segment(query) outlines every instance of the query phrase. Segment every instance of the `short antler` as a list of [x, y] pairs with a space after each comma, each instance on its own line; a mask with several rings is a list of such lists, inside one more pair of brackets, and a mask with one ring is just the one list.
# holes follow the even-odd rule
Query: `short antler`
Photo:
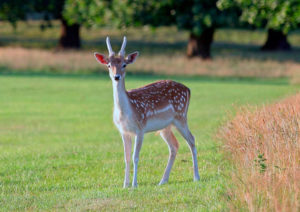
[[127, 41], [126, 36], [124, 36], [123, 41], [121, 48], [119, 52], [119, 56], [121, 56], [125, 57], [125, 49]]
[[107, 46], [109, 53], [109, 57], [114, 55], [115, 54], [112, 49], [110, 42], [110, 38], [108, 37], [107, 36], [106, 41]]

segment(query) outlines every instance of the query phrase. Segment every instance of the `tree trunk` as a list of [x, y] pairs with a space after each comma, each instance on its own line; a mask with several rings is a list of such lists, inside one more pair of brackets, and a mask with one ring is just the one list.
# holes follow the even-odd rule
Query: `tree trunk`
[[199, 36], [192, 33], [190, 35], [187, 48], [187, 55], [189, 58], [196, 57], [200, 57], [204, 59], [211, 59], [210, 48], [213, 41], [213, 37], [215, 29], [213, 28], [208, 28], [203, 31], [201, 35], [199, 35]]
[[286, 35], [281, 31], [270, 29], [268, 31], [268, 35], [266, 43], [261, 47], [261, 50], [266, 51], [284, 50], [290, 50], [291, 48], [291, 47], [287, 40], [287, 35]]
[[61, 33], [59, 41], [58, 48], [64, 49], [69, 48], [80, 48], [81, 44], [80, 37], [80, 26], [81, 25], [77, 24], [68, 25], [67, 21], [63, 19], [61, 19]]

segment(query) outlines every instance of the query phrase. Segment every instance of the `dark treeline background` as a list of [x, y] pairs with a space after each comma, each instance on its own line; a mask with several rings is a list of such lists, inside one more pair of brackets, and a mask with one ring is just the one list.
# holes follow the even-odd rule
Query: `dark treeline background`
[[211, 57], [210, 48], [213, 41], [214, 34], [217, 29], [221, 27], [249, 28], [252, 29], [266, 29], [268, 33], [267, 39], [261, 49], [270, 51], [277, 50], [290, 50], [291, 46], [287, 39], [288, 33], [298, 28], [300, 23], [300, 4], [299, 0], [259, 0], [254, 2], [246, 0], [154, 0], [150, 1], [146, 0], [25, 0], [2, 0], [0, 3], [0, 19], [9, 22], [15, 27], [17, 27], [17, 21], [37, 17], [44, 20], [41, 28], [50, 27], [52, 19], [59, 19], [61, 23], [61, 32], [58, 47], [62, 49], [69, 48], [81, 48], [80, 31], [80, 27], [95, 27], [108, 26], [116, 28], [122, 28], [147, 25], [152, 27], [167, 26], [173, 25], [180, 29], [188, 30], [189, 34], [186, 53], [188, 57], [200, 57], [206, 59]]

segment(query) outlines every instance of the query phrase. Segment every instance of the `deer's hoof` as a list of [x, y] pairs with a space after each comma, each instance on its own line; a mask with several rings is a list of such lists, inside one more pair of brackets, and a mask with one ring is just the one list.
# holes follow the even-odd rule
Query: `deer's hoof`
[[199, 181], [200, 179], [199, 175], [198, 177], [197, 175], [195, 178], [194, 176], [194, 181]]
[[167, 183], [169, 181], [167, 180], [161, 180], [159, 184], [159, 185], [163, 185]]
[[124, 183], [123, 188], [127, 188], [130, 187], [130, 183]]

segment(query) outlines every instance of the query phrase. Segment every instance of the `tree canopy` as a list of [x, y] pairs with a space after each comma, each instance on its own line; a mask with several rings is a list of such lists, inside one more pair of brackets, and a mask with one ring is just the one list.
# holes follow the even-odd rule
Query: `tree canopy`
[[[217, 0], [138, 0], [67, 0], [66, 2], [64, 16], [72, 23], [81, 23], [89, 27], [94, 26], [99, 26], [108, 25], [121, 28], [123, 27], [149, 25], [153, 27], [175, 25], [179, 29], [184, 29], [189, 31], [195, 45], [192, 46], [189, 56], [195, 56], [210, 57], [209, 48], [213, 38], [214, 29], [221, 26], [228, 25], [232, 25], [237, 19], [237, 13], [231, 8], [227, 10], [221, 11], [216, 6]], [[200, 48], [204, 45], [208, 45], [204, 48]], [[206, 52], [202, 55], [202, 50]]]
[[87, 26], [97, 26], [110, 25], [119, 27], [149, 25], [156, 27], [157, 26], [175, 25], [180, 29], [184, 29], [188, 30], [194, 34], [200, 35], [205, 28], [217, 27], [227, 25], [231, 25], [236, 19], [237, 15], [230, 10], [221, 11], [216, 7], [217, 0], [145, 0], [66, 0], [64, 16], [71, 22], [81, 23]]
[[0, 19], [3, 20], [8, 21], [15, 27], [18, 20], [23, 19], [25, 18], [26, 10], [28, 9], [28, 5], [24, 4], [25, 3], [21, 0], [1, 0], [0, 3]]
[[64, 16], [70, 24], [78, 23], [87, 27], [100, 26], [109, 25], [111, 13], [112, 13], [112, 6], [111, 8], [112, 1], [108, 0], [66, 0], [63, 16], [64, 14]]
[[218, 6], [220, 9], [237, 8], [241, 10], [240, 20], [256, 27], [276, 30], [284, 32], [286, 35], [289, 31], [298, 27], [300, 23], [300, 4], [299, 0], [256, 0], [252, 1], [246, 0], [218, 0]]

